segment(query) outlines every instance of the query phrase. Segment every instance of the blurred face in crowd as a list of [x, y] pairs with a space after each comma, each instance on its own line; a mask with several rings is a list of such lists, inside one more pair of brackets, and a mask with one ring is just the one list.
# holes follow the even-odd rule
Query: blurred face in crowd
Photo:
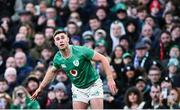
[[142, 34], [144, 37], [148, 37], [148, 38], [152, 37], [153, 33], [153, 30], [151, 26], [149, 25], [144, 25], [142, 30]]
[[121, 58], [123, 53], [123, 52], [122, 48], [118, 46], [118, 47], [115, 48], [115, 54], [116, 58]]
[[119, 19], [122, 20], [120, 19], [125, 19], [126, 17], [126, 12], [121, 12], [117, 13], [118, 20]]
[[20, 33], [19, 32], [16, 36], [16, 39], [14, 40], [19, 41], [27, 41], [27, 39], [25, 35], [26, 34]]
[[143, 58], [145, 55], [147, 51], [147, 49], [136, 49], [136, 54], [138, 58]]
[[53, 52], [51, 50], [47, 49], [44, 48], [41, 53], [41, 56], [46, 60], [50, 60], [51, 56], [52, 58]]
[[39, 33], [40, 34], [36, 34], [34, 38], [34, 42], [37, 46], [41, 46], [45, 43], [45, 39], [44, 35]]
[[32, 80], [29, 81], [27, 86], [30, 91], [33, 91], [37, 89], [39, 85], [38, 84], [38, 83]]
[[46, 15], [47, 19], [54, 19], [56, 16], [56, 10], [53, 8], [47, 8], [46, 11]]
[[16, 82], [17, 74], [16, 70], [13, 68], [7, 68], [5, 72], [5, 78], [9, 84], [12, 83]]
[[171, 89], [168, 97], [171, 97], [175, 102], [179, 102], [179, 95], [180, 95], [178, 91], [175, 89]]
[[144, 5], [147, 5], [149, 2], [149, 0], [138, 0], [138, 3], [140, 3]]
[[25, 26], [21, 26], [19, 29], [19, 33], [24, 34], [26, 37], [28, 34], [28, 28]]
[[56, 98], [55, 93], [54, 91], [50, 90], [48, 93], [48, 97], [50, 100], [54, 100]]
[[152, 27], [156, 26], [155, 25], [154, 19], [150, 17], [147, 17], [145, 20], [145, 24], [147, 24], [151, 26]]
[[69, 0], [69, 2], [68, 6], [71, 12], [72, 12], [76, 11], [79, 7], [79, 3], [78, 0]]
[[160, 41], [162, 42], [164, 46], [167, 46], [171, 41], [171, 36], [170, 35], [166, 33], [162, 33], [160, 37]]
[[100, 6], [107, 7], [108, 5], [108, 4], [107, 0], [97, 0], [97, 6], [100, 7]]
[[99, 28], [100, 28], [101, 24], [99, 20], [95, 18], [94, 19], [90, 19], [89, 22], [90, 28], [95, 31], [96, 30]]
[[74, 21], [72, 22], [78, 23], [80, 20], [80, 16], [78, 12], [73, 12], [70, 14], [69, 21]]
[[123, 46], [124, 49], [127, 50], [129, 49], [129, 43], [126, 39], [122, 39], [122, 41], [121, 39], [119, 43], [122, 47]]
[[132, 58], [128, 57], [124, 58], [123, 57], [123, 62], [126, 66], [126, 64], [130, 64], [132, 62]]
[[135, 26], [133, 23], [130, 23], [127, 27], [127, 31], [131, 33], [135, 32], [136, 27]]
[[140, 20], [144, 20], [147, 15], [147, 11], [145, 10], [143, 10], [139, 12], [138, 11], [137, 15]]
[[45, 31], [45, 36], [47, 40], [48, 38], [48, 40], [52, 38], [53, 37], [54, 29], [52, 28], [46, 28]]
[[44, 1], [40, 2], [39, 6], [40, 8], [40, 13], [45, 13], [47, 8], [46, 2], [42, 2]]
[[77, 27], [78, 28], [76, 24], [71, 23], [67, 25], [67, 31], [70, 35], [74, 35], [77, 31]]
[[30, 11], [31, 13], [35, 14], [35, 8], [33, 4], [32, 3], [28, 3], [25, 8], [26, 11]]
[[137, 103], [138, 97], [138, 95], [132, 92], [132, 93], [129, 94], [128, 97], [129, 102], [133, 103]]
[[140, 90], [138, 91], [143, 91], [146, 85], [144, 81], [139, 81], [136, 83], [136, 87]]
[[158, 70], [150, 70], [148, 76], [148, 77], [150, 80], [152, 84], [154, 84], [158, 82], [159, 82], [161, 75], [160, 71]]
[[61, 8], [63, 4], [63, 0], [56, 0], [55, 3], [56, 7], [60, 7]]
[[170, 13], [165, 15], [165, 20], [166, 24], [171, 24], [173, 19], [172, 13], [171, 15]]
[[159, 102], [160, 92], [160, 87], [158, 85], [157, 87], [153, 86], [151, 88], [150, 94], [152, 101], [159, 103], [157, 102]]
[[31, 15], [23, 14], [24, 15], [20, 15], [20, 20], [22, 23], [31, 21]]
[[180, 52], [179, 48], [175, 47], [172, 47], [170, 51], [169, 55], [171, 58], [174, 57], [179, 58], [180, 54]]
[[8, 84], [4, 81], [0, 81], [0, 93], [4, 93], [8, 88]]
[[65, 72], [61, 71], [58, 71], [56, 78], [57, 81], [61, 81], [64, 82], [68, 80], [68, 78]]
[[59, 89], [57, 90], [55, 90], [55, 95], [57, 99], [58, 100], [62, 100], [64, 98], [65, 94], [63, 90]]
[[47, 23], [46, 25], [50, 27], [54, 27], [55, 29], [56, 25], [55, 20], [53, 19], [49, 19], [48, 18]]
[[14, 67], [15, 69], [16, 65], [16, 62], [14, 57], [8, 57], [6, 61], [6, 68], [10, 67]]
[[41, 79], [44, 75], [45, 73], [38, 70], [37, 69], [34, 73], [37, 79]]
[[128, 79], [132, 79], [135, 75], [135, 72], [132, 70], [128, 70], [126, 73], [126, 75]]
[[16, 64], [18, 68], [23, 67], [26, 63], [26, 57], [25, 53], [21, 52], [17, 52], [15, 55], [15, 58]]
[[115, 24], [113, 25], [112, 26], [112, 32], [113, 36], [117, 37], [121, 36], [121, 26], [120, 28], [119, 24]]
[[98, 9], [96, 13], [97, 17], [101, 20], [104, 20], [106, 18], [106, 14], [105, 10], [101, 9]]
[[95, 47], [95, 49], [96, 51], [102, 54], [106, 53], [106, 47], [102, 44], [101, 44]]
[[173, 29], [171, 33], [172, 39], [173, 40], [174, 40], [180, 37], [180, 27], [177, 27]]
[[177, 67], [174, 65], [172, 65], [168, 67], [169, 73], [174, 74], [176, 74], [177, 70]]
[[63, 50], [67, 48], [69, 44], [69, 39], [67, 35], [68, 34], [62, 33], [57, 34], [54, 38], [54, 42], [57, 47], [61, 50]]

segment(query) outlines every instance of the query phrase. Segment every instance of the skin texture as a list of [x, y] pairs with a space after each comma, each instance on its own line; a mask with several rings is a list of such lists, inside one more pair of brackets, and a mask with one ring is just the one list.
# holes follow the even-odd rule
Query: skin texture
[[[112, 94], [116, 94], [118, 90], [117, 91], [116, 85], [112, 76], [112, 71], [109, 64], [108, 60], [102, 55], [96, 52], [92, 59], [94, 61], [100, 61], [102, 64], [105, 70], [108, 82], [109, 89], [111, 90]], [[64, 33], [59, 33], [54, 37], [54, 41], [55, 45], [56, 45], [63, 56], [63, 57], [67, 58], [71, 56], [70, 53], [71, 53], [70, 51], [69, 44], [69, 40], [68, 36]], [[55, 75], [55, 72], [58, 70], [53, 66], [49, 68], [42, 82], [39, 87], [32, 96], [31, 99], [36, 99], [36, 98], [38, 95], [48, 83], [52, 80]], [[91, 107], [95, 109], [103, 109], [103, 99], [99, 99], [94, 99], [90, 100]], [[86, 109], [88, 105], [88, 104], [81, 102], [77, 101], [74, 101], [73, 104], [73, 108], [76, 109]]]

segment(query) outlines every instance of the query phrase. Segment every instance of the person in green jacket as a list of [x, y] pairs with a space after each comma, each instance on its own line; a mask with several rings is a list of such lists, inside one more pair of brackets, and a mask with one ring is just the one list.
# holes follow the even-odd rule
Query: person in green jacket
[[19, 86], [15, 88], [12, 95], [12, 102], [10, 106], [10, 109], [40, 109], [40, 107], [39, 103], [35, 100], [34, 101], [30, 99], [30, 95], [26, 89], [22, 86]]

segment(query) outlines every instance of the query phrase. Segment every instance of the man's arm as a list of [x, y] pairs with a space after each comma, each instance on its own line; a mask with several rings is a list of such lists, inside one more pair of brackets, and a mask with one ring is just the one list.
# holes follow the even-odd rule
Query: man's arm
[[106, 57], [97, 52], [95, 52], [93, 57], [92, 60], [94, 61], [101, 62], [105, 71], [107, 80], [108, 82], [109, 89], [111, 90], [112, 94], [116, 94], [117, 92], [117, 90], [115, 82], [114, 82], [112, 70]]
[[32, 96], [31, 99], [35, 99], [39, 94], [49, 83], [54, 77], [57, 70], [54, 66], [50, 67], [49, 67], [44, 78], [39, 87]]

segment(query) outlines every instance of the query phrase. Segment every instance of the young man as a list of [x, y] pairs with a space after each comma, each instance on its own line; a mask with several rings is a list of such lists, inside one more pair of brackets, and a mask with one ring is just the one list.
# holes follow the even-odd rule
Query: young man
[[72, 82], [72, 87], [73, 97], [72, 95], [73, 101], [73, 108], [76, 109], [87, 109], [89, 102], [92, 109], [103, 109], [103, 95], [102, 82], [97, 73], [93, 67], [92, 63], [91, 65], [91, 60], [96, 61], [100, 61], [102, 64], [105, 70], [107, 77], [109, 89], [111, 90], [112, 94], [116, 94], [117, 92], [116, 84], [115, 83], [112, 76], [112, 72], [109, 64], [107, 59], [102, 55], [86, 47], [69, 45], [69, 38], [66, 32], [64, 31], [56, 31], [53, 36], [55, 45], [59, 48], [59, 50], [56, 54], [53, 61], [53, 66], [49, 68], [46, 75], [44, 79], [37, 90], [36, 91], [32, 96], [32, 99], [35, 99], [38, 95], [43, 89], [52, 79], [55, 75], [56, 71], [61, 68], [65, 70], [68, 76]]

